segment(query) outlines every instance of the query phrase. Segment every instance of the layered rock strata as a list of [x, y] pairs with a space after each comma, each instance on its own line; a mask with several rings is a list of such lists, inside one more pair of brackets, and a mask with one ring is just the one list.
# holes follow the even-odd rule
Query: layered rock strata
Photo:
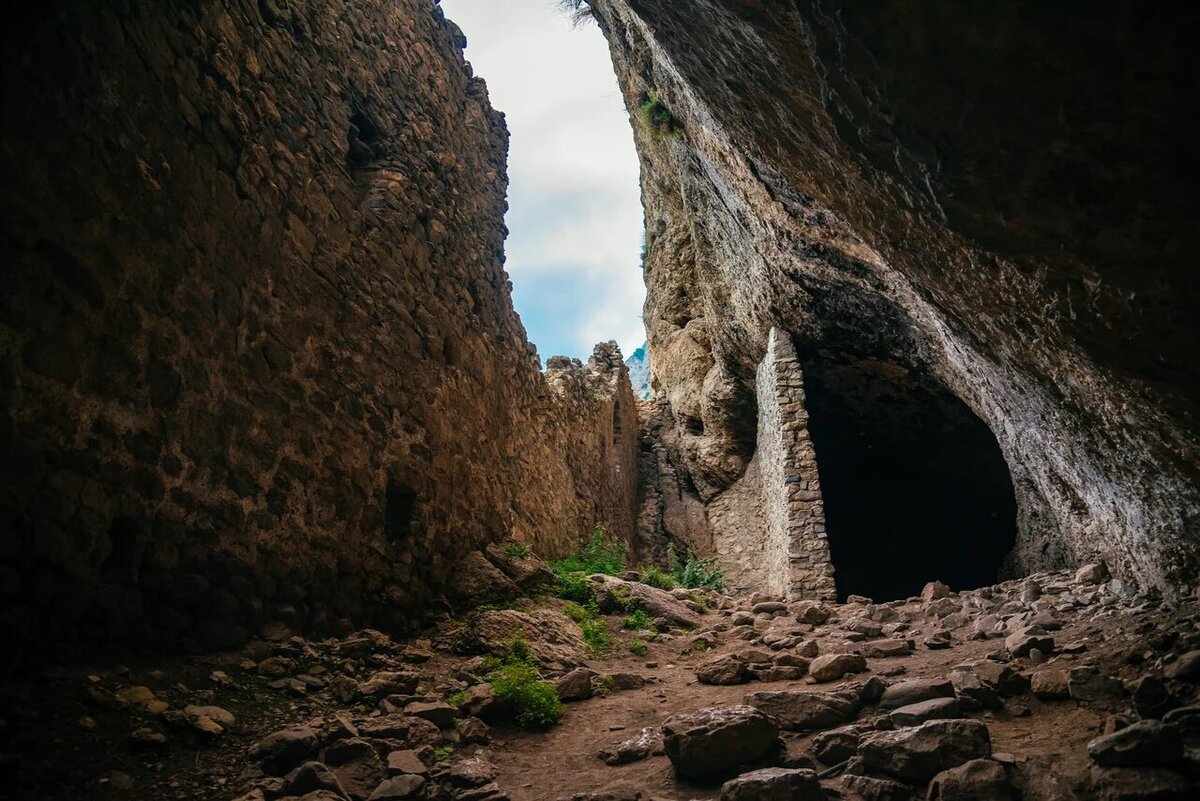
[[0, 157], [5, 255], [0, 326], [0, 393], [3, 399], [0, 563], [4, 627], [24, 635], [118, 636], [151, 630], [155, 642], [229, 646], [265, 620], [322, 631], [355, 622], [402, 627], [431, 606], [462, 555], [502, 536], [514, 536], [549, 556], [569, 552], [600, 522], [625, 539], [632, 533], [637, 450], [635, 402], [616, 346], [600, 346], [590, 364], [555, 362], [545, 376], [513, 308], [503, 262], [507, 129], [462, 55], [463, 36], [431, 0], [161, 3], [137, 0], [113, 5], [81, 2], [6, 8], [4, 30], [5, 133]]
[[[1032, 3], [967, 12], [946, 6], [866, 6], [846, 2], [594, 0], [592, 12], [607, 37], [640, 151], [647, 234], [645, 317], [659, 413], [673, 419], [680, 477], [705, 512], [760, 535], [768, 529], [754, 492], [737, 497], [757, 458], [755, 373], [774, 327], [794, 338], [802, 368], [855, 369], [903, 402], [910, 385], [955, 395], [990, 430], [1012, 480], [1015, 542], [1003, 568], [1010, 575], [1104, 559], [1125, 581], [1172, 589], [1195, 580], [1200, 562], [1200, 498], [1196, 416], [1200, 377], [1190, 344], [1197, 339], [1200, 292], [1189, 254], [1196, 251], [1195, 153], [1175, 111], [1195, 103], [1197, 63], [1187, 34], [1195, 10], [1143, 13], [1126, 3], [1081, 15]], [[874, 410], [887, 420], [888, 392]], [[839, 537], [829, 508], [831, 542]]]

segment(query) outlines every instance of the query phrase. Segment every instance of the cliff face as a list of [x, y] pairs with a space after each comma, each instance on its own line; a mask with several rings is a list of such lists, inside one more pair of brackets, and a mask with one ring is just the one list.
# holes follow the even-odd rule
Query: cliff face
[[591, 365], [565, 364], [543, 376], [511, 303], [503, 261], [506, 129], [461, 55], [462, 35], [430, 0], [164, 3], [137, 0], [116, 4], [80, 2], [6, 10], [4, 54], [5, 134], [0, 159], [6, 266], [0, 327], [4, 522], [0, 550], [4, 625], [25, 635], [81, 633], [96, 637], [152, 630], [157, 640], [229, 645], [266, 619], [324, 631], [355, 621], [403, 627], [428, 608], [463, 554], [501, 536], [514, 535], [550, 555], [570, 550], [600, 522], [623, 538], [632, 535], [636, 446], [634, 402], [620, 354], [603, 345]]
[[[1196, 154], [1176, 110], [1193, 107], [1200, 67], [1189, 37], [1196, 11], [1112, 4], [1103, 8], [1020, 3], [987, 8], [903, 3], [595, 0], [592, 10], [608, 38], [640, 151], [648, 230], [646, 322], [654, 381], [674, 427], [666, 442], [687, 476], [671, 478], [706, 509], [700, 535], [693, 514], [679, 536], [698, 542], [770, 530], [763, 518], [782, 495], [756, 471], [764, 414], [756, 379], [774, 326], [796, 346], [815, 453], [815, 468], [798, 468], [783, 479], [822, 484], [813, 509], [827, 518], [829, 551], [842, 592], [869, 566], [847, 566], [837, 552], [867, 551], [894, 571], [911, 570], [913, 585], [958, 570], [958, 583], [980, 582], [979, 574], [1028, 571], [1104, 559], [1123, 579], [1164, 588], [1195, 579], [1200, 561], [1200, 500], [1196, 416], [1200, 371], [1191, 349], [1200, 334], [1196, 248]], [[888, 585], [880, 594], [905, 594], [909, 587]]]

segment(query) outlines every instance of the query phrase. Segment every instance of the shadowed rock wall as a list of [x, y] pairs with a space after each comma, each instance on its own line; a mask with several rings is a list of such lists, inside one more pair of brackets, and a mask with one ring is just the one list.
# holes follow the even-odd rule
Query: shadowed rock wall
[[404, 627], [428, 609], [461, 555], [503, 535], [517, 536], [545, 554], [562, 555], [602, 522], [622, 538], [632, 534], [637, 445], [634, 402], [619, 354], [604, 346], [591, 367], [568, 364], [544, 377], [511, 303], [503, 262], [506, 128], [461, 54], [462, 35], [430, 0], [79, 2], [6, 8], [4, 30], [5, 132], [0, 157], [5, 252], [0, 327], [0, 394], [3, 398], [0, 569], [4, 627], [25, 634], [115, 636], [150, 629], [158, 642], [232, 644], [263, 620], [326, 631], [361, 622]]
[[[772, 325], [793, 335], [801, 359], [870, 360], [911, 381], [948, 388], [991, 428], [1009, 468], [1017, 501], [1017, 539], [1006, 570], [1017, 573], [1105, 559], [1124, 579], [1169, 588], [1195, 579], [1200, 561], [1200, 470], [1196, 418], [1200, 373], [1191, 345], [1200, 338], [1196, 211], [1197, 154], [1178, 110], [1194, 108], [1200, 67], [1192, 39], [1200, 12], [1189, 6], [1017, 2], [995, 5], [758, 0], [595, 0], [594, 13], [607, 36], [636, 132], [647, 218], [647, 324], [654, 385], [677, 424], [678, 454], [697, 499], [710, 510], [735, 488], [754, 455], [754, 375]], [[638, 114], [653, 92], [675, 122], [651, 128]], [[750, 527], [761, 510], [735, 503]]]

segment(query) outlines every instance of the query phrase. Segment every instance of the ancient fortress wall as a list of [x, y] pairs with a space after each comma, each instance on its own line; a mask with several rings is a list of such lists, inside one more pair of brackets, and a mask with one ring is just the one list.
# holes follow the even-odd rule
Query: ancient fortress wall
[[632, 533], [637, 441], [633, 397], [619, 355], [603, 345], [589, 366], [568, 364], [543, 375], [513, 307], [503, 261], [507, 130], [462, 56], [463, 37], [432, 0], [163, 2], [75, 3], [7, 8], [4, 27], [5, 143], [0, 158], [6, 267], [0, 280], [0, 394], [3, 398], [0, 569], [3, 628], [31, 636], [108, 637], [149, 631], [158, 643], [234, 644], [267, 619], [318, 631], [365, 623], [403, 628], [431, 607], [462, 554], [504, 536], [516, 536], [549, 555], [571, 550], [599, 522], [624, 538]]

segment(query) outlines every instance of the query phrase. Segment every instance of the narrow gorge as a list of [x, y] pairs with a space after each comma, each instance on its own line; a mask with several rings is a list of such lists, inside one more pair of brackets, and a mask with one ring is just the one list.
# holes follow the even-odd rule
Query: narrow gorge
[[1200, 322], [1198, 163], [1187, 117], [1200, 87], [1199, 11], [1182, 4], [973, 4], [800, 0], [569, 0], [545, 11], [604, 35], [641, 167], [645, 346], [626, 358], [615, 340], [597, 343], [588, 359], [539, 353], [516, 310], [506, 262], [509, 125], [463, 52], [467, 38], [436, 0], [119, 0], [5, 8], [0, 389], [4, 404], [0, 547], [0, 799], [450, 800], [1189, 799], [1200, 790]]

